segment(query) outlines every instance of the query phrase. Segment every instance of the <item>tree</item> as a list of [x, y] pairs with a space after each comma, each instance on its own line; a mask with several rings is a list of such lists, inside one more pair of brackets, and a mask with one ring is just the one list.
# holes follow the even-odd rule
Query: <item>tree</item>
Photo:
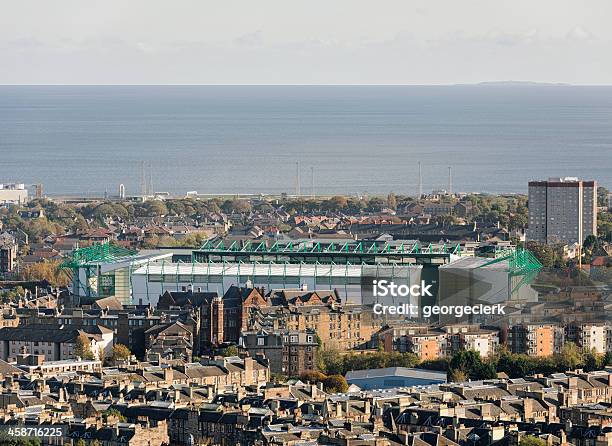
[[577, 345], [571, 342], [567, 342], [563, 347], [557, 358], [558, 367], [563, 371], [571, 370], [575, 369], [584, 363], [583, 353], [580, 350]]
[[467, 375], [464, 371], [460, 370], [450, 370], [448, 373], [448, 381], [451, 382], [464, 382], [468, 380], [468, 376]]
[[531, 241], [526, 243], [526, 247], [540, 262], [544, 267], [549, 268], [553, 268], [555, 261], [555, 255], [554, 251], [550, 246], [538, 243], [539, 242]]
[[348, 391], [348, 384], [345, 378], [341, 375], [329, 375], [323, 382], [324, 388], [326, 392], [333, 393], [344, 393]]
[[367, 202], [367, 207], [366, 209], [372, 212], [380, 212], [387, 204], [387, 202], [383, 199], [379, 197], [371, 197]]
[[264, 213], [268, 213], [273, 211], [273, 207], [268, 203], [262, 203], [257, 206], [257, 210], [260, 212]]
[[23, 267], [21, 271], [21, 279], [27, 281], [41, 281], [45, 280], [55, 287], [67, 287], [70, 283], [70, 278], [61, 267], [61, 261], [57, 260], [50, 260], [37, 263], [29, 264]]
[[591, 261], [593, 255], [599, 248], [599, 241], [596, 236], [592, 235], [588, 235], [583, 244], [583, 252], [585, 256], [585, 261]]
[[102, 413], [103, 417], [107, 419], [111, 417], [117, 418], [119, 422], [123, 422], [127, 421], [123, 414], [116, 409], [114, 408], [109, 408]]
[[342, 196], [334, 196], [323, 203], [323, 208], [329, 210], [334, 211], [338, 211], [343, 209], [347, 207], [348, 203], [347, 197]]
[[225, 357], [236, 356], [238, 356], [239, 352], [238, 348], [236, 346], [232, 345], [231, 345], [222, 350], [221, 354]]
[[333, 349], [327, 349], [323, 350], [319, 350], [317, 357], [317, 367], [322, 373], [327, 374], [335, 374], [342, 373], [343, 367], [343, 362], [339, 352]]
[[88, 223], [82, 215], [76, 215], [69, 224], [67, 228], [74, 232], [81, 232], [86, 231], [89, 227]]
[[612, 243], [612, 212], [601, 212], [598, 216], [597, 223], [598, 233], [601, 239]]
[[397, 207], [397, 199], [394, 193], [392, 191], [387, 197], [387, 206], [391, 209], [395, 210]]
[[101, 361], [103, 366], [106, 366], [107, 364], [108, 358], [106, 357], [104, 347], [100, 346], [98, 347], [97, 356], [100, 361]]
[[0, 434], [0, 444], [4, 446], [40, 446], [41, 442], [39, 438], [10, 437], [5, 434]]
[[307, 371], [302, 373], [299, 377], [301, 381], [314, 384], [317, 383], [325, 381], [327, 377], [326, 375], [320, 372], [316, 371]]
[[243, 214], [251, 211], [251, 203], [246, 200], [236, 199], [233, 200], [228, 200], [224, 202], [222, 207], [225, 212], [230, 213], [239, 213]]
[[95, 357], [91, 349], [91, 345], [89, 339], [86, 334], [81, 332], [76, 339], [74, 351], [75, 356], [79, 357], [85, 360], [93, 360]]
[[609, 198], [609, 190], [603, 186], [599, 186], [597, 189], [597, 205], [600, 207], [604, 207], [608, 206], [612, 203], [608, 203]]
[[461, 350], [453, 356], [449, 365], [449, 371], [448, 373], [449, 379], [461, 372], [469, 378], [474, 380], [495, 378], [497, 376], [494, 364], [487, 362], [483, 362], [478, 351], [470, 350]]
[[584, 370], [588, 372], [592, 371], [599, 370], [605, 367], [605, 359], [604, 355], [598, 354], [594, 349], [584, 354], [584, 367], [583, 365]]
[[530, 435], [524, 435], [520, 440], [518, 444], [520, 446], [545, 446], [547, 445], [546, 441], [540, 438]]
[[165, 215], [168, 213], [166, 206], [161, 200], [152, 200], [144, 202], [144, 208], [146, 216], [153, 217]]
[[123, 361], [129, 359], [131, 355], [131, 352], [127, 346], [118, 343], [113, 346], [112, 351], [112, 357], [113, 361]]
[[[116, 210], [112, 203], [102, 203], [95, 208], [92, 213], [92, 216], [98, 218], [103, 219], [116, 216]], [[127, 212], [125, 214], [127, 217]]]

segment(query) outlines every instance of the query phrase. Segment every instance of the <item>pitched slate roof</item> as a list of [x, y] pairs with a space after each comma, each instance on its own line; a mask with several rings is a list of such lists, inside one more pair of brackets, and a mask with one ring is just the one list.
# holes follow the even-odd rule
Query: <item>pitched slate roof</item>
[[32, 324], [21, 327], [5, 327], [0, 330], [0, 340], [5, 341], [17, 341], [46, 342], [70, 343], [75, 341], [79, 334], [78, 330], [72, 329], [60, 329], [60, 328], [47, 325], [36, 325]]

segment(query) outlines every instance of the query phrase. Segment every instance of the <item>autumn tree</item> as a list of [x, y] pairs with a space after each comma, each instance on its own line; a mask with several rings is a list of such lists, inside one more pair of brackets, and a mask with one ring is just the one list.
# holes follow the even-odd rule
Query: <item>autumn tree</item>
[[323, 381], [324, 391], [331, 393], [344, 393], [348, 391], [348, 384], [345, 378], [341, 375], [330, 375]]
[[74, 354], [75, 356], [85, 360], [91, 360], [96, 359], [91, 349], [91, 345], [89, 339], [85, 333], [80, 333], [77, 338], [75, 343]]
[[113, 361], [117, 361], [126, 360], [130, 358], [131, 354], [131, 352], [127, 346], [118, 343], [113, 346], [112, 351], [112, 357]]
[[61, 261], [57, 260], [49, 260], [41, 262], [25, 265], [21, 271], [21, 279], [27, 281], [43, 281], [45, 280], [55, 287], [67, 287], [70, 283], [70, 278], [61, 267]]
[[301, 381], [309, 383], [314, 384], [325, 381], [327, 377], [326, 375], [318, 371], [304, 371], [299, 377]]

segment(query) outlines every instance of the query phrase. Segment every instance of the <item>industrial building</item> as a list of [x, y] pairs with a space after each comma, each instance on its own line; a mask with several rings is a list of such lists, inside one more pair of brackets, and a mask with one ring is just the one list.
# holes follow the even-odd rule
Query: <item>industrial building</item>
[[28, 200], [28, 191], [26, 188], [25, 184], [0, 184], [0, 205], [5, 204], [17, 204], [17, 205], [26, 203]]
[[357, 385], [361, 390], [386, 389], [401, 387], [424, 386], [440, 384], [446, 383], [447, 379], [446, 372], [402, 367], [391, 367], [385, 368], [351, 371], [346, 374], [346, 380], [349, 385]]

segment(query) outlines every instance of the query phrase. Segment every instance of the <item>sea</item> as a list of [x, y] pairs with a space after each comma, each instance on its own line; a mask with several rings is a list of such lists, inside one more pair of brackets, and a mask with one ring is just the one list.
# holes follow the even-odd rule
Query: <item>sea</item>
[[0, 86], [0, 183], [43, 184], [46, 195], [113, 196], [124, 183], [127, 195], [140, 194], [145, 189], [177, 195], [196, 191], [201, 194], [248, 194], [353, 195], [398, 194], [415, 195], [418, 190], [418, 164], [421, 164], [423, 192], [450, 188], [453, 192], [526, 193], [528, 180], [567, 176], [595, 179], [602, 185], [612, 188], [612, 87], [585, 87], [558, 85], [506, 85], [489, 84], [442, 86]]

